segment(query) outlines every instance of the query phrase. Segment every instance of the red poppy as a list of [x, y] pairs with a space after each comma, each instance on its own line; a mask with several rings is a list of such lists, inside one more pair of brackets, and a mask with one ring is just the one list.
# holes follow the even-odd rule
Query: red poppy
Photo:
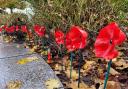
[[40, 35], [38, 36], [43, 37], [45, 33], [45, 27], [43, 26], [36, 25], [35, 24], [34, 29], [37, 35]]
[[8, 27], [5, 25], [1, 27], [4, 29], [6, 29]]
[[64, 44], [64, 34], [61, 30], [57, 30], [56, 32], [55, 30], [55, 39], [58, 45], [59, 44]]
[[28, 31], [27, 27], [28, 26], [25, 25], [21, 26], [21, 28], [22, 32], [27, 33]]
[[2, 28], [0, 28], [0, 32], [2, 32]]
[[19, 29], [19, 26], [15, 26], [16, 31], [20, 30]]
[[95, 53], [97, 57], [101, 57], [106, 59], [110, 59], [109, 60], [114, 58], [118, 56], [118, 52], [115, 48], [116, 45], [120, 45], [126, 38], [126, 36], [121, 30], [115, 22], [113, 22], [111, 23], [105, 27], [100, 30], [102, 31], [100, 31], [95, 43]]
[[67, 33], [66, 38], [66, 47], [68, 50], [69, 51], [73, 51], [77, 49], [81, 49], [85, 47], [87, 42], [86, 40], [87, 38], [87, 33], [80, 28], [81, 27], [75, 26], [73, 26], [69, 29], [71, 30]]
[[13, 33], [15, 31], [15, 27], [13, 26], [9, 27], [6, 27], [5, 30], [9, 33]]

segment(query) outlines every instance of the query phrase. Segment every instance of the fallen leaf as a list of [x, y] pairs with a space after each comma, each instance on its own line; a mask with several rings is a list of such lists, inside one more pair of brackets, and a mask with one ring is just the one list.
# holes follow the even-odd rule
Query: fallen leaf
[[38, 61], [39, 59], [35, 56], [33, 57], [31, 57], [23, 58], [17, 61], [17, 64], [22, 64], [20, 65], [26, 64], [33, 61]]
[[47, 49], [46, 51], [42, 51], [41, 54], [42, 55], [47, 55], [48, 51], [47, 53]]
[[34, 46], [34, 47], [30, 49], [30, 52], [35, 52], [35, 51], [38, 47], [39, 46]]
[[[109, 81], [107, 83], [107, 88], [105, 89], [121, 89], [121, 87], [119, 82]], [[99, 89], [103, 89], [103, 85], [101, 85]]]
[[57, 70], [61, 70], [62, 69], [60, 64], [55, 64], [55, 69]]
[[16, 81], [11, 81], [6, 85], [6, 89], [20, 89], [22, 85], [22, 82], [18, 80], [14, 80]]
[[91, 69], [93, 65], [97, 64], [94, 62], [96, 61], [86, 61], [85, 65], [84, 63], [83, 69], [85, 69], [87, 71]]
[[90, 87], [85, 84], [82, 82], [80, 83], [80, 87], [78, 88], [78, 82], [73, 82], [70, 84], [69, 85], [72, 89], [96, 89], [92, 86]]
[[12, 41], [12, 37], [8, 36], [4, 36], [4, 40], [7, 44], [8, 43]]
[[128, 67], [128, 65], [124, 59], [119, 59], [121, 60], [113, 62], [117, 67], [115, 68], [119, 69], [123, 69]]
[[47, 88], [48, 89], [59, 89], [59, 87], [60, 85], [58, 80], [56, 79], [50, 79], [46, 81], [45, 84]]
[[110, 74], [115, 75], [121, 74], [120, 73], [116, 71], [116, 70], [111, 67], [110, 70]]
[[[72, 80], [74, 80], [78, 79], [78, 72], [77, 74], [76, 70], [72, 70]], [[66, 74], [69, 79], [70, 77], [70, 70], [65, 71]]]

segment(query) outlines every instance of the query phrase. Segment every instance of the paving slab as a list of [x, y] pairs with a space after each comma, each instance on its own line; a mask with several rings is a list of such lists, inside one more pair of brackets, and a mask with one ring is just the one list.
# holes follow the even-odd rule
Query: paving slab
[[2, 45], [1, 43], [0, 48], [0, 58], [2, 58], [14, 56], [26, 54], [28, 53], [28, 49], [24, 49], [23, 47], [18, 48], [17, 49], [18, 45], [14, 45], [10, 44], [11, 45], [4, 44]]
[[[41, 56], [37, 54], [25, 55], [20, 55], [21, 54], [23, 53], [24, 54], [28, 52], [28, 50], [22, 48], [20, 49], [21, 48], [16, 48], [15, 46], [16, 44], [13, 45], [13, 44], [10, 45], [0, 44], [0, 59], [1, 57], [0, 62], [0, 89], [6, 89], [6, 85], [7, 85], [9, 81], [13, 81], [18, 80], [22, 82], [22, 85], [20, 89], [46, 89], [45, 81], [47, 81], [49, 79], [57, 79], [59, 82], [61, 88], [62, 86], [62, 85], [58, 78], [55, 74], [54, 72]], [[30, 62], [26, 64], [21, 65], [16, 63], [18, 62], [17, 61], [21, 59], [21, 58], [32, 57], [34, 56], [35, 58], [35, 56], [40, 60], [36, 61]], [[16, 56], [14, 55], [19, 55], [21, 56]], [[62, 87], [61, 89], [63, 89]]]

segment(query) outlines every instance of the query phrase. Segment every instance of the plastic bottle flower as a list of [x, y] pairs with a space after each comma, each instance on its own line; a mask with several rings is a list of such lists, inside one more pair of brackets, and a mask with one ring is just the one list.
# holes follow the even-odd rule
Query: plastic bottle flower
[[7, 27], [7, 25], [5, 25], [1, 27], [3, 28], [1, 29], [6, 29]]
[[66, 35], [66, 47], [68, 50], [70, 52], [75, 50], [84, 48], [86, 46], [87, 40], [86, 42], [87, 37], [87, 33], [80, 28], [81, 27], [76, 26], [72, 26], [70, 29], [70, 30]]
[[21, 28], [22, 32], [27, 33], [28, 33], [28, 30], [26, 25], [22, 25]]
[[15, 30], [18, 31], [19, 31], [19, 26], [17, 26], [19, 25], [15, 26]]
[[106, 89], [108, 77], [109, 77], [109, 73], [112, 61], [112, 59], [117, 57], [118, 56], [118, 52], [115, 48], [116, 46], [122, 44], [122, 42], [124, 42], [126, 38], [126, 36], [121, 30], [115, 22], [113, 22], [107, 25], [107, 26], [100, 30], [99, 34], [97, 38], [94, 47], [95, 45], [95, 53], [97, 57], [100, 57], [111, 61], [108, 62], [108, 65], [107, 72], [105, 76], [104, 87], [103, 89]]
[[15, 31], [15, 27], [13, 26], [9, 27], [7, 27], [4, 29], [8, 32], [6, 33], [13, 33]]
[[100, 30], [102, 31], [100, 31], [95, 43], [95, 53], [97, 57], [105, 58], [106, 59], [110, 60], [117, 57], [118, 56], [118, 52], [115, 48], [116, 46], [121, 44], [126, 38], [126, 36], [121, 30], [115, 22], [113, 22], [111, 23], [102, 29]]
[[70, 56], [71, 61], [70, 66], [70, 77], [71, 79], [72, 69], [72, 60], [73, 62], [72, 54], [73, 56], [72, 51], [78, 50], [79, 48], [79, 63], [78, 74], [79, 72], [78, 81], [78, 89], [80, 85], [80, 76], [81, 62], [83, 59], [82, 53], [80, 49], [82, 49], [86, 46], [87, 40], [87, 36], [88, 36], [86, 32], [82, 30], [79, 26], [73, 26], [69, 29], [71, 30], [66, 34], [66, 48], [67, 48], [70, 53], [71, 51], [71, 58]]
[[34, 28], [35, 31], [38, 36], [43, 37], [45, 34], [45, 27], [43, 26], [35, 25]]
[[[59, 56], [62, 60], [62, 47], [64, 44], [64, 33], [60, 30], [62, 29], [57, 28], [56, 30], [55, 28], [55, 35], [54, 33], [55, 37], [55, 40], [58, 45], [59, 45], [60, 49], [59, 48], [59, 53], [60, 55]], [[63, 72], [63, 59], [61, 62], [61, 69]]]
[[0, 32], [2, 32], [2, 28], [0, 28]]
[[60, 45], [63, 44], [64, 44], [64, 34], [61, 30], [57, 30], [56, 32], [55, 30], [55, 37], [56, 43]]

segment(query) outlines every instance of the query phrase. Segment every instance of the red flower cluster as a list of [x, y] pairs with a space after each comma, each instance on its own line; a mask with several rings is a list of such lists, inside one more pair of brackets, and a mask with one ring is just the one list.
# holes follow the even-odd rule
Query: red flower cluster
[[[71, 30], [66, 34], [65, 43], [66, 47], [70, 53], [70, 51], [73, 51], [79, 49], [81, 49], [85, 47], [87, 42], [87, 33], [84, 31], [78, 26], [73, 26], [69, 29]], [[55, 39], [58, 45], [59, 44], [64, 44], [64, 34], [60, 29], [54, 32], [56, 33], [53, 35], [55, 35]]]
[[64, 44], [64, 34], [61, 30], [57, 30], [56, 32], [55, 30], [55, 39], [58, 45], [59, 44]]
[[115, 22], [113, 22], [111, 23], [105, 27], [100, 30], [102, 31], [100, 31], [98, 36], [97, 38], [94, 47], [95, 45], [95, 53], [97, 57], [100, 57], [111, 60], [112, 59], [118, 56], [118, 52], [115, 48], [115, 46], [120, 45], [126, 38], [126, 36], [121, 30]]
[[[1, 28], [1, 32], [3, 28], [4, 29], [6, 29], [4, 30], [8, 33], [13, 33], [15, 31], [19, 31], [20, 26], [19, 28], [19, 26], [11, 26], [9, 27], [5, 25]], [[28, 33], [28, 30], [26, 25], [22, 25], [24, 26], [21, 26], [21, 30], [22, 32], [27, 33]]]
[[85, 47], [87, 42], [87, 33], [80, 28], [81, 27], [76, 26], [72, 26], [70, 29], [70, 30], [66, 35], [66, 47], [70, 53], [70, 51], [73, 51], [79, 49], [81, 49]]
[[[95, 46], [95, 53], [97, 57], [103, 57], [101, 58], [109, 59], [109, 60], [114, 58], [118, 56], [118, 52], [115, 48], [116, 46], [121, 44], [126, 38], [126, 36], [121, 30], [115, 22], [113, 22], [111, 23], [105, 27], [100, 30], [102, 31], [100, 31], [95, 43], [94, 48]], [[86, 46], [87, 42], [87, 38], [88, 34], [78, 26], [72, 26], [69, 31], [66, 35], [65, 37], [64, 34], [61, 30], [62, 29], [58, 29], [56, 30], [54, 36], [55, 34], [55, 39], [57, 44], [64, 44], [64, 38], [65, 40], [65, 45], [69, 52], [71, 51], [75, 51], [75, 50], [84, 48]], [[45, 30], [46, 30], [44, 26], [34, 25], [34, 27], [33, 27], [35, 32], [39, 37], [43, 37], [45, 34]], [[14, 33], [12, 32], [17, 31], [19, 30], [19, 26], [15, 26], [7, 27], [7, 25], [6, 25], [0, 28], [0, 32], [1, 32], [3, 28], [4, 29], [9, 33]], [[21, 26], [21, 31], [26, 33], [30, 33], [29, 32], [26, 25], [22, 25], [24, 26]]]
[[[19, 31], [21, 29], [22, 32], [27, 33], [29, 34], [29, 30], [28, 30], [26, 25], [19, 26], [15, 26], [7, 27], [5, 24], [0, 30], [1, 32], [3, 28], [4, 29], [6, 29], [4, 30], [8, 33], [13, 33], [15, 31]], [[45, 33], [45, 27], [43, 26], [36, 25], [35, 24], [34, 29], [37, 35], [40, 35], [38, 36], [43, 37]]]
[[36, 25], [35, 24], [34, 29], [37, 35], [40, 35], [38, 36], [43, 37], [45, 33], [45, 27], [43, 26]]
[[5, 30], [9, 33], [13, 33], [15, 31], [15, 27], [13, 26], [9, 27], [6, 27]]

